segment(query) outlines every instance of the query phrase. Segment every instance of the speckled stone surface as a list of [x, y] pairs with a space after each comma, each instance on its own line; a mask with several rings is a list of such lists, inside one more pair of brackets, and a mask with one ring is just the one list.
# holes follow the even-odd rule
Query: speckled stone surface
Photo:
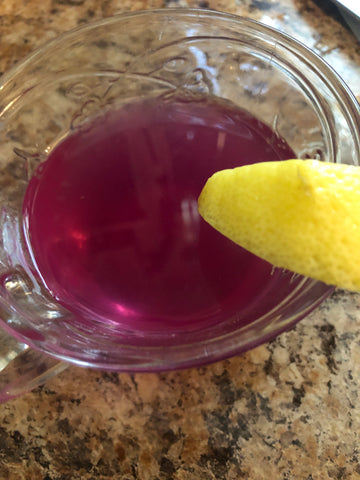
[[[132, 480], [236, 480], [240, 479], [275, 480], [325, 480], [360, 479], [360, 295], [336, 291], [328, 301], [291, 331], [283, 334], [274, 341], [236, 358], [198, 369], [160, 374], [112, 374], [72, 367], [37, 390], [0, 406], [0, 479], [29, 480], [111, 479]], [[105, 0], [7, 0], [0, 3], [0, 71], [5, 71], [33, 49], [64, 31], [92, 20], [131, 10], [180, 6], [205, 7], [248, 16], [288, 32], [314, 49], [337, 70], [360, 101], [360, 45], [327, 0], [225, 0], [221, 1]]]

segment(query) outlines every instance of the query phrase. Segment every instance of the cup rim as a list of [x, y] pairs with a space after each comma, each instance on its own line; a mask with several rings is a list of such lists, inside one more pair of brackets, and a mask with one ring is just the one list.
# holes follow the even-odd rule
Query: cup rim
[[[0, 95], [6, 84], [12, 81], [27, 65], [68, 39], [74, 38], [79, 34], [109, 25], [109, 26], [132, 18], [138, 18], [150, 16], [170, 18], [175, 17], [177, 21], [182, 18], [218, 18], [244, 29], [249, 29], [267, 37], [272, 36], [276, 37], [276, 43], [285, 48], [302, 61], [306, 58], [307, 63], [311, 62], [318, 75], [340, 103], [345, 105], [347, 114], [351, 117], [351, 122], [354, 126], [353, 133], [357, 141], [360, 145], [360, 104], [347, 84], [331, 65], [312, 49], [291, 35], [259, 21], [247, 17], [225, 12], [199, 8], [179, 8], [163, 9], [158, 8], [119, 13], [115, 15], [93, 21], [87, 24], [78, 26], [60, 34], [36, 48], [4, 73], [0, 78]], [[0, 116], [6, 106], [0, 104]]]

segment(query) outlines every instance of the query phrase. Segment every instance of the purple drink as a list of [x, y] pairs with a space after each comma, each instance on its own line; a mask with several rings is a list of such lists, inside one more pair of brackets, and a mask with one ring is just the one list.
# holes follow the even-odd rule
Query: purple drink
[[136, 330], [172, 332], [197, 330], [232, 317], [241, 325], [248, 323], [274, 306], [296, 286], [289, 273], [280, 271], [232, 243], [206, 224], [198, 214], [197, 199], [207, 178], [218, 170], [256, 162], [292, 158], [294, 154], [287, 144], [269, 128], [252, 116], [227, 104], [215, 101], [199, 102], [166, 102], [156, 99], [133, 104], [105, 114], [59, 143], [39, 168], [29, 184], [24, 201], [24, 228], [28, 247], [41, 277], [53, 297], [84, 321], [92, 318]]

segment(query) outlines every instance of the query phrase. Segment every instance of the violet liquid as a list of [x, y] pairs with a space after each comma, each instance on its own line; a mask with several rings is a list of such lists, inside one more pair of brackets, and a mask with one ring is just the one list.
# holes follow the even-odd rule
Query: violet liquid
[[216, 171], [246, 164], [295, 157], [289, 146], [268, 127], [251, 115], [230, 105], [215, 100], [203, 102], [167, 102], [159, 100], [145, 100], [105, 114], [61, 141], [39, 167], [28, 185], [23, 207], [25, 237], [37, 271], [52, 296], [81, 320], [96, 319], [101, 322], [116, 324], [129, 330], [173, 332], [197, 330], [233, 317], [240, 324], [246, 324], [272, 307], [291, 291], [290, 275], [280, 271], [231, 242], [205, 223], [198, 213], [197, 199], [208, 177]]

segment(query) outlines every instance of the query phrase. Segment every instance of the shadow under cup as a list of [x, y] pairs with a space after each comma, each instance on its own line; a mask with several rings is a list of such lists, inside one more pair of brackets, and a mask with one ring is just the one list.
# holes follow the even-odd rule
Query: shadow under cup
[[331, 293], [332, 287], [285, 272], [289, 280], [286, 292], [270, 291], [249, 309], [245, 322], [241, 312], [199, 329], [180, 331], [147, 331], [131, 330], [112, 323], [104, 324], [95, 319], [85, 321], [56, 302], [42, 283], [25, 245], [22, 228], [22, 208], [25, 191], [34, 171], [54, 147], [71, 132], [83, 128], [87, 121], [103, 111], [112, 110], [140, 98], [179, 99], [184, 102], [199, 101], [208, 97], [218, 97], [252, 113], [287, 142], [298, 158], [312, 158], [340, 163], [359, 164], [359, 107], [339, 77], [316, 55], [287, 36], [255, 22], [226, 14], [192, 10], [163, 10], [141, 12], [107, 19], [67, 33], [38, 50], [3, 77], [0, 93], [1, 116], [0, 143], [0, 192], [1, 214], [0, 263], [0, 305], [3, 328], [20, 340], [51, 355], [80, 364], [114, 370], [134, 371], [179, 368], [204, 364], [242, 352], [272, 338], [304, 317]]

